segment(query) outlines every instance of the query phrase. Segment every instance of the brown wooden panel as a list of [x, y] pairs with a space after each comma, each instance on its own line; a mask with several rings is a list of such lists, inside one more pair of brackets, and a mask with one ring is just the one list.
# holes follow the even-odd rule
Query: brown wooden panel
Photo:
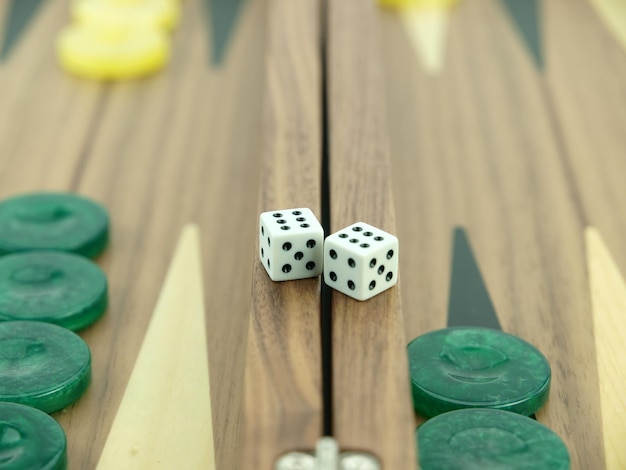
[[396, 200], [399, 216], [398, 233], [413, 242], [403, 249], [403, 301], [410, 338], [446, 325], [453, 229], [457, 224], [467, 228], [481, 269], [503, 329], [536, 345], [547, 357], [552, 367], [553, 379], [549, 401], [536, 417], [562, 437], [570, 450], [574, 468], [602, 468], [604, 463], [598, 397], [598, 380], [582, 230], [584, 225], [576, 200], [576, 189], [572, 186], [563, 163], [569, 154], [562, 146], [542, 72], [536, 68], [504, 9], [495, 1], [464, 2], [453, 12], [445, 66], [439, 77], [426, 77], [391, 13], [383, 16], [386, 66], [390, 107], [394, 184], [402, 189], [403, 197]]
[[626, 87], [623, 77], [626, 73], [626, 53], [602, 22], [591, 6], [591, 2], [577, 0], [572, 2], [562, 1], [549, 2], [546, 6], [546, 47], [550, 57], [550, 66], [547, 70], [546, 77], [547, 86], [552, 100], [559, 133], [567, 153], [566, 168], [576, 191], [576, 201], [580, 206], [585, 222], [597, 226], [601, 231], [618, 262], [622, 271], [626, 273], [626, 247], [622, 241], [626, 228], [626, 190], [623, 177], [626, 173]]
[[[387, 125], [376, 8], [372, 2], [358, 0], [328, 3], [328, 84], [329, 96], [331, 231], [336, 231], [357, 221], [364, 221], [391, 233], [395, 233], [395, 215], [391, 183], [390, 156], [386, 125]], [[400, 307], [398, 286], [364, 302], [359, 302], [334, 291], [332, 298], [334, 424], [334, 434], [342, 448], [367, 450], [378, 456], [386, 469], [412, 468], [416, 463], [403, 317]], [[400, 239], [400, 253], [407, 240]]]
[[[77, 90], [75, 84], [59, 71], [54, 52], [54, 39], [57, 33], [67, 22], [67, 5], [63, 2], [44, 2], [7, 61], [0, 64], [0, 87], [2, 91], [0, 110], [0, 168], [9, 173], [16, 171], [10, 165], [23, 163], [15, 156], [26, 155], [30, 159], [30, 155], [37, 159], [30, 164], [33, 172], [42, 171], [36, 182], [32, 177], [13, 178], [9, 183], [17, 187], [3, 186], [2, 190], [9, 192], [24, 187], [46, 188], [46, 175], [50, 172], [59, 172], [59, 164], [73, 166], [79, 157], [84, 137], [94, 114], [101, 88], [99, 84], [84, 84]], [[61, 140], [65, 148], [51, 147], [50, 141]], [[63, 178], [71, 177], [71, 171], [61, 171]], [[62, 157], [50, 158], [57, 150]], [[8, 16], [8, 6], [3, 6]]]
[[[584, 225], [595, 224], [622, 273], [626, 273], [624, 161], [626, 112], [626, 56], [586, 0], [556, 0], [540, 3], [546, 67], [539, 72], [506, 10], [498, 0], [467, 0], [451, 10], [444, 66], [437, 76], [424, 70], [394, 12], [376, 13], [375, 1], [330, 0], [330, 66], [332, 231], [361, 219], [398, 235], [401, 246], [402, 315], [397, 288], [363, 304], [334, 294], [335, 426], [341, 447], [374, 451], [390, 469], [412, 468], [413, 441], [404, 348], [407, 339], [446, 325], [453, 229], [458, 225], [466, 227], [503, 328], [537, 345], [553, 364], [554, 380], [549, 403], [537, 416], [567, 442], [575, 468], [603, 468], [605, 460], [596, 344], [617, 344], [597, 335], [589, 293], [583, 234]], [[217, 468], [238, 469], [244, 440], [244, 468], [270, 468], [276, 455], [294, 448], [312, 448], [321, 431], [321, 367], [319, 353], [319, 281], [272, 284], [253, 255], [259, 211], [294, 206], [309, 206], [320, 216], [320, 0], [273, 0], [268, 13], [265, 0], [246, 1], [225, 64], [216, 70], [208, 62], [204, 0], [185, 0], [182, 27], [175, 33], [172, 65], [152, 78], [120, 84], [100, 84], [68, 77], [58, 68], [54, 54], [54, 36], [69, 20], [69, 0], [47, 0], [7, 61], [0, 65], [0, 199], [26, 190], [72, 189], [102, 201], [112, 213], [112, 245], [98, 261], [109, 277], [111, 306], [102, 321], [80, 333], [94, 352], [93, 384], [82, 400], [56, 416], [68, 434], [70, 468], [92, 468], [97, 462], [133, 367], [182, 226], [195, 221], [201, 230]], [[244, 362], [248, 360], [248, 391], [243, 405]], [[269, 55], [265, 53], [265, 29], [272, 31]], [[604, 351], [618, 363], [625, 350]], [[9, 2], [0, 0], [0, 23], [4, 20]], [[251, 332], [246, 360], [246, 335], [249, 319]]]
[[[242, 469], [272, 468], [274, 461], [283, 453], [298, 449], [311, 449], [322, 432], [320, 308], [320, 278], [273, 283], [259, 262], [258, 247], [255, 253], [250, 321], [246, 360]], [[274, 0], [269, 3], [263, 141], [261, 155], [259, 212], [306, 206], [321, 218], [321, 107], [319, 2], [315, 0], [295, 2], [288, 0]]]
[[[626, 352], [625, 330], [623, 326], [624, 300], [624, 276], [626, 272], [626, 247], [623, 241], [626, 228], [626, 187], [623, 182], [626, 171], [626, 90], [626, 53], [591, 6], [593, 2], [577, 1], [570, 2], [559, 1], [546, 3], [546, 47], [550, 55], [550, 66], [546, 72], [546, 85], [550, 96], [558, 134], [566, 151], [564, 165], [584, 224], [594, 226], [597, 230], [588, 230], [586, 247], [590, 262], [588, 273], [592, 290], [594, 330], [590, 332], [596, 343], [599, 378], [599, 394], [594, 400], [594, 410], [599, 403], [602, 413], [595, 418], [602, 424], [601, 434], [605, 444], [593, 452], [605, 452], [606, 468], [622, 468], [626, 463], [622, 444], [626, 436], [626, 408], [621, 390], [626, 386], [626, 373], [618, 363]], [[607, 246], [601, 247], [602, 239]]]
[[[99, 200], [110, 210], [112, 225], [111, 245], [97, 261], [109, 276], [110, 306], [102, 320], [80, 333], [93, 351], [93, 381], [88, 391], [74, 406], [55, 415], [67, 433], [70, 468], [94, 468], [112, 424], [146, 330], [182, 227], [190, 221], [198, 224], [202, 236], [207, 332], [212, 384], [213, 415], [218, 468], [236, 468], [240, 450], [238, 445], [245, 344], [250, 303], [251, 264], [256, 229], [261, 103], [265, 22], [265, 2], [249, 1], [241, 12], [236, 36], [230, 45], [228, 61], [219, 69], [213, 69], [207, 60], [204, 1], [185, 0], [181, 27], [174, 33], [172, 61], [168, 68], [149, 78], [122, 83], [101, 84], [69, 77], [57, 67], [53, 46], [56, 33], [68, 22], [68, 2], [47, 1], [8, 62], [2, 65], [0, 111], [0, 196], [5, 197], [23, 191], [47, 189], [73, 190]], [[167, 426], [167, 413], [163, 413], [163, 426]]]

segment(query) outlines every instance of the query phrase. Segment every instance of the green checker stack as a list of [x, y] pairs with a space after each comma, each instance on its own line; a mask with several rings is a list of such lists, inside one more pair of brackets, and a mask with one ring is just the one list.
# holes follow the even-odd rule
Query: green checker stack
[[83, 395], [91, 382], [91, 354], [88, 346], [73, 330], [79, 330], [93, 324], [106, 311], [108, 300], [107, 280], [103, 270], [89, 259], [98, 256], [107, 245], [109, 236], [109, 218], [105, 208], [88, 199], [71, 193], [48, 192], [20, 195], [0, 202], [0, 468], [4, 470], [44, 469], [49, 470], [63, 470], [67, 468], [66, 439], [64, 431], [49, 414], [71, 405]]
[[81, 338], [70, 330], [54, 325], [41, 322], [13, 321], [0, 323], [0, 401], [19, 403], [37, 408], [48, 413], [60, 410], [73, 403], [82, 395], [89, 385], [91, 377], [91, 356], [89, 348]]
[[0, 402], [0, 467], [4, 470], [23, 470], [28, 469], [65, 470], [67, 466], [66, 439], [64, 431], [54, 419], [45, 413], [31, 407], [13, 403]]
[[21, 320], [31, 320], [53, 323], [75, 331], [87, 327], [101, 317], [107, 306], [107, 278], [98, 265], [83, 257], [70, 253], [50, 251], [30, 251], [0, 257], [0, 321]]
[[568, 450], [558, 435], [528, 416], [539, 410], [547, 400], [550, 388], [551, 374], [549, 363], [542, 353], [529, 343], [517, 337], [494, 329], [474, 327], [453, 327], [427, 333], [413, 340], [407, 347], [415, 412], [430, 419], [419, 427], [416, 434], [419, 450], [419, 461], [421, 470], [512, 469], [527, 470], [570, 469], [570, 460]]
[[528, 416], [536, 412], [545, 402], [549, 393], [551, 374], [549, 363], [542, 353], [525, 341], [512, 335], [488, 328], [459, 327], [439, 330], [422, 335], [411, 342], [408, 346], [409, 362], [414, 405], [417, 413], [426, 417], [432, 417], [451, 410], [470, 408], [493, 408], [511, 411]]
[[442, 414], [425, 422], [417, 431], [420, 464], [421, 470], [483, 470], [488, 469], [531, 470], [566, 470], [570, 468], [570, 460], [568, 451], [560, 437], [543, 425], [532, 419], [515, 413], [491, 409], [465, 409]]
[[13, 197], [0, 202], [0, 255], [22, 251], [41, 250], [55, 250], [75, 253], [87, 257], [94, 258], [102, 252], [108, 243], [109, 219], [107, 212], [101, 205], [91, 200], [71, 193], [57, 192], [38, 192]]

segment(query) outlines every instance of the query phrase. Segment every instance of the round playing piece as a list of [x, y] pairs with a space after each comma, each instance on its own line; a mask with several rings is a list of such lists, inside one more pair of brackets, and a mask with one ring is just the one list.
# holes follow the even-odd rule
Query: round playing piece
[[80, 337], [71, 331], [56, 325], [40, 322], [20, 321], [0, 322], [0, 400], [28, 405], [49, 413], [65, 408], [77, 400], [88, 387], [91, 376], [91, 355], [88, 347]]
[[545, 403], [549, 393], [551, 374], [550, 367], [545, 357], [534, 347], [520, 338], [495, 330], [484, 328], [461, 327], [438, 330], [422, 335], [409, 343], [408, 350], [414, 406], [417, 413], [427, 417], [431, 417], [448, 411], [465, 408], [493, 408], [511, 411], [525, 415], [532, 415]]
[[94, 257], [101, 253], [108, 241], [109, 219], [107, 212], [102, 206], [86, 198], [70, 193], [33, 193], [10, 198], [0, 203], [0, 255], [20, 251], [49, 249], [73, 252], [90, 257]]
[[180, 6], [178, 1], [170, 0], [77, 0], [72, 7], [72, 14], [76, 22], [86, 25], [109, 29], [123, 29], [130, 30], [138, 28], [162, 28], [166, 30], [171, 30], [178, 24], [180, 17]]
[[102, 270], [94, 262], [75, 254], [50, 251], [34, 251], [8, 255], [0, 258], [0, 321], [21, 320], [31, 320], [53, 323], [74, 330], [79, 330], [95, 322], [105, 312], [107, 305], [107, 279]]
[[418, 428], [416, 437], [418, 442], [420, 469], [425, 470], [481, 470], [485, 469], [532, 470], [565, 470], [570, 468], [570, 460], [568, 450], [558, 435], [533, 419], [505, 411], [489, 409], [468, 409], [449, 412], [428, 420]]
[[57, 53], [61, 66], [69, 72], [81, 77], [99, 80], [122, 80], [142, 77], [160, 70], [167, 64], [170, 54], [170, 46], [168, 36], [160, 28], [136, 28], [113, 30], [83, 25], [73, 25], [63, 30], [58, 37], [57, 46]]
[[67, 466], [66, 439], [63, 429], [53, 418], [41, 411], [31, 407], [13, 403], [0, 402], [0, 469], [7, 470], [40, 469], [53, 470], [64, 470]]
[[107, 306], [107, 278], [98, 265], [83, 257], [74, 254], [54, 251], [32, 251], [4, 256], [0, 258], [0, 321], [15, 320], [32, 320], [53, 323], [74, 330], [79, 330], [90, 325], [102, 316]]

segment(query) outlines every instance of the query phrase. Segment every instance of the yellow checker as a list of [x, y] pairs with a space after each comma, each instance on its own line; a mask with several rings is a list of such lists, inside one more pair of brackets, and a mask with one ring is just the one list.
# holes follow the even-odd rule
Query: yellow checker
[[57, 51], [60, 65], [70, 73], [87, 78], [106, 80], [119, 80], [135, 78], [147, 75], [164, 67], [169, 60], [170, 52], [169, 38], [165, 32], [158, 28], [139, 28], [132, 30], [111, 30], [104, 28], [96, 28], [83, 25], [73, 25], [62, 31], [57, 40]]
[[76, 0], [72, 7], [72, 15], [76, 22], [88, 25], [93, 25], [106, 28], [125, 29], [156, 26], [171, 30], [177, 26], [181, 16], [179, 2], [174, 0]]
[[378, 0], [378, 2], [381, 6], [399, 9], [429, 8], [437, 8], [435, 7], [443, 8], [450, 7], [456, 4], [460, 0]]

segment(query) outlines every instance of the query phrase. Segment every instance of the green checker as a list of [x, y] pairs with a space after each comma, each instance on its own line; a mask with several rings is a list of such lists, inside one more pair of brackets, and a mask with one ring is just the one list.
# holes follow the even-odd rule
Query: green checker
[[567, 448], [558, 435], [533, 419], [505, 411], [489, 409], [466, 409], [445, 413], [429, 420], [419, 427], [416, 434], [418, 443], [420, 469], [428, 470], [565, 470], [570, 468], [570, 458]]
[[19, 251], [42, 250], [55, 250], [72, 252], [89, 257], [95, 257], [103, 251], [108, 242], [109, 218], [106, 210], [100, 205], [86, 198], [74, 194], [49, 192], [50, 193], [33, 193], [10, 198], [0, 203], [0, 255]]
[[543, 354], [524, 340], [497, 330], [486, 328], [461, 327], [438, 330], [422, 335], [409, 343], [408, 350], [414, 407], [417, 413], [427, 417], [435, 416], [452, 410], [468, 408], [493, 408], [511, 411], [527, 416], [536, 412], [546, 401], [549, 393], [551, 374], [550, 366]]
[[54, 419], [44, 412], [31, 407], [14, 403], [0, 402], [0, 470], [23, 470], [27, 469], [56, 470], [65, 470], [67, 466], [66, 437], [62, 428]]
[[79, 330], [95, 322], [105, 312], [107, 305], [107, 278], [98, 265], [86, 258], [75, 254], [51, 251], [39, 252], [33, 251], [8, 255], [0, 258], [0, 321], [23, 320], [31, 320], [53, 323], [74, 330]]
[[18, 321], [0, 323], [0, 400], [28, 405], [49, 413], [62, 409], [72, 404], [82, 395], [89, 385], [91, 376], [91, 355], [88, 347], [80, 337], [71, 331], [56, 325], [40, 322]]

